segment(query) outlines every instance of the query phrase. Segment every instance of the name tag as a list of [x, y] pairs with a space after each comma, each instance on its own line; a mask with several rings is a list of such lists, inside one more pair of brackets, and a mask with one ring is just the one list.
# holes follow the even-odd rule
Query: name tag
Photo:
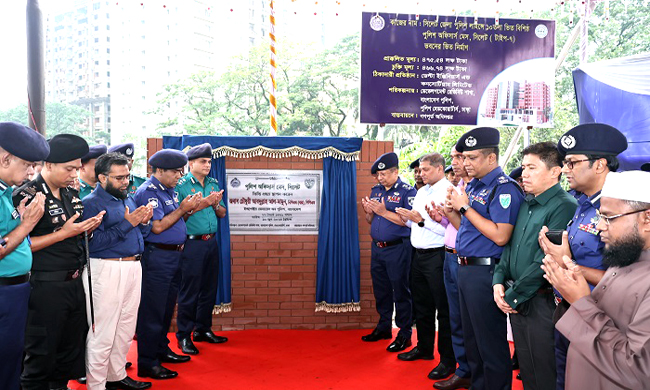
[[64, 212], [62, 208], [55, 208], [57, 209], [48, 210], [50, 216], [55, 216], [63, 214]]

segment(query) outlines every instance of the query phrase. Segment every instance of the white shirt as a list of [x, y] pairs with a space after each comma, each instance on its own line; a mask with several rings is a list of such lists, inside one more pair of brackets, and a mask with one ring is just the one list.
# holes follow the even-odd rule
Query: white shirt
[[409, 220], [405, 224], [411, 228], [411, 242], [413, 246], [418, 249], [425, 249], [436, 248], [444, 246], [444, 240], [446, 227], [439, 223], [432, 220], [425, 209], [425, 205], [431, 205], [432, 200], [436, 205], [444, 202], [446, 198], [448, 188], [453, 185], [444, 177], [433, 185], [426, 185], [418, 190], [414, 200], [412, 209], [419, 212], [424, 220], [425, 226], [421, 227], [416, 223]]

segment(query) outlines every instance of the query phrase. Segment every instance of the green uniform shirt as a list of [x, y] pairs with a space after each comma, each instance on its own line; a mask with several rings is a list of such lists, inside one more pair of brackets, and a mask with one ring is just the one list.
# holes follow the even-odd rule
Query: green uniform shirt
[[[32, 254], [28, 239], [26, 237], [13, 251], [0, 260], [0, 277], [11, 277], [23, 275], [28, 273], [32, 266]], [[0, 236], [4, 237], [16, 228], [21, 222], [21, 218], [12, 201], [12, 188], [0, 180]]]
[[94, 187], [90, 186], [89, 184], [85, 182], [81, 179], [79, 179], [80, 185], [79, 191], [79, 195], [80, 199], [83, 199], [88, 195], [94, 190]]
[[504, 284], [509, 280], [514, 281], [514, 285], [506, 289], [504, 300], [513, 308], [533, 297], [540, 288], [549, 283], [543, 278], [544, 271], [540, 267], [545, 256], [538, 242], [538, 236], [542, 226], [547, 226], [550, 230], [566, 229], [567, 224], [572, 218], [577, 207], [577, 201], [570, 195], [564, 191], [558, 183], [537, 197], [528, 194], [525, 201], [521, 206], [511, 239], [504, 249], [500, 262], [495, 268], [493, 279], [493, 284]]
[[136, 175], [131, 175], [128, 188], [128, 196], [133, 197], [136, 191], [147, 179]]
[[[189, 173], [180, 179], [175, 189], [178, 195], [179, 201], [182, 201], [186, 196], [198, 193], [202, 193], [203, 197], [207, 197], [213, 192], [219, 192], [220, 188], [217, 180], [209, 176], [204, 179], [205, 186], [202, 186], [192, 173]], [[186, 221], [187, 235], [199, 235], [217, 233], [218, 219], [213, 207], [208, 207], [190, 216]], [[219, 206], [225, 207], [222, 199]]]

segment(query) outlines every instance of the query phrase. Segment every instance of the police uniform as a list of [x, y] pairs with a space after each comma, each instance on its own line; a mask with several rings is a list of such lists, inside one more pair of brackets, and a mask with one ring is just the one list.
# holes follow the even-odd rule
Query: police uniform
[[[456, 240], [456, 246], [460, 266], [458, 272], [459, 299], [465, 347], [472, 380], [472, 388], [479, 390], [511, 389], [512, 371], [507, 334], [506, 316], [496, 305], [493, 299], [492, 276], [495, 266], [499, 261], [503, 248], [484, 236], [466, 217], [462, 217]], [[483, 217], [495, 223], [515, 224], [520, 206], [524, 199], [523, 195], [517, 183], [504, 173], [501, 168], [497, 167], [480, 179], [474, 178], [466, 187], [470, 207]], [[499, 131], [491, 128], [477, 128], [463, 134], [456, 145], [456, 150], [460, 152], [496, 147], [499, 143]]]
[[[590, 196], [580, 193], [574, 194], [578, 202], [578, 208], [567, 226], [568, 239], [572, 254], [572, 258], [578, 265], [596, 269], [605, 269], [602, 263], [602, 254], [604, 247], [596, 227], [599, 221], [597, 211], [600, 207], [601, 190]], [[627, 141], [624, 135], [614, 128], [604, 124], [593, 123], [576, 126], [563, 135], [558, 143], [558, 149], [562, 155], [580, 155], [615, 156], [627, 149]], [[564, 389], [567, 351], [569, 347], [569, 341], [556, 328], [555, 333], [555, 346], [557, 381], [556, 389], [560, 390]], [[561, 299], [559, 293], [555, 290], [557, 307], [553, 317], [556, 323], [568, 309], [569, 304]]]
[[[128, 158], [132, 160], [134, 155], [134, 143], [123, 143], [121, 144], [114, 145], [108, 148], [108, 153], [118, 152], [124, 155]], [[131, 173], [129, 182], [128, 189], [129, 196], [134, 196], [137, 190], [147, 179], [143, 177], [132, 174]]]
[[[22, 377], [22, 388], [27, 390], [65, 387], [69, 379], [79, 378], [85, 375], [84, 348], [87, 326], [85, 297], [81, 276], [85, 263], [83, 235], [70, 237], [34, 252], [31, 279], [31, 290], [25, 340], [25, 356]], [[42, 175], [16, 189], [13, 196], [14, 205], [18, 205], [24, 198], [31, 199], [39, 192], [45, 194], [45, 210], [44, 214], [31, 233], [31, 238], [49, 235], [61, 229], [68, 219], [78, 212], [82, 217], [84, 209], [78, 191], [69, 187], [59, 189], [60, 199], [55, 197]], [[62, 163], [79, 159], [88, 152], [88, 144], [80, 137], [69, 134], [59, 134], [49, 140], [50, 152], [45, 161], [51, 163]]]
[[[102, 144], [98, 145], [94, 145], [89, 147], [89, 152], [81, 158], [82, 165], [93, 159], [96, 159], [107, 152], [107, 146]], [[79, 179], [80, 186], [79, 191], [80, 198], [83, 199], [93, 191], [94, 187], [80, 178]], [[90, 173], [94, 178], [96, 176], [94, 171]]]
[[[28, 301], [30, 293], [29, 274], [32, 264], [32, 254], [28, 238], [24, 237], [13, 251], [4, 254], [0, 261], [0, 316], [0, 342], [3, 359], [0, 365], [0, 389], [19, 389], [22, 364], [26, 320], [28, 313]], [[17, 157], [30, 162], [43, 160], [49, 155], [49, 146], [44, 138], [37, 132], [20, 124], [12, 122], [0, 122], [0, 147]], [[21, 216], [12, 201], [12, 187], [6, 182], [4, 178], [0, 177], [0, 235], [3, 239], [21, 224]]]
[[[410, 228], [398, 225], [378, 215], [374, 215], [371, 225], [371, 236], [373, 240], [371, 254], [371, 273], [376, 304], [376, 309], [380, 317], [377, 326], [371, 335], [365, 336], [364, 341], [375, 341], [381, 338], [389, 338], [392, 327], [393, 306], [396, 311], [395, 322], [400, 329], [398, 337], [410, 340], [412, 323], [412, 304], [409, 286], [409, 273], [412, 256], [412, 249], [410, 243]], [[398, 206], [410, 210], [417, 191], [410, 185], [398, 179], [389, 190], [380, 184], [372, 187], [370, 198], [379, 202], [384, 201], [387, 210], [393, 213]], [[381, 171], [398, 166], [398, 159], [396, 153], [389, 153], [382, 155], [375, 163], [373, 168], [377, 171]], [[383, 337], [374, 337], [378, 335]]]
[[[136, 331], [138, 343], [138, 362], [139, 376], [157, 376], [156, 372], [152, 373], [148, 370], [155, 370], [169, 355], [178, 357], [169, 348], [167, 335], [176, 302], [180, 280], [180, 261], [186, 238], [186, 227], [184, 219], [180, 218], [177, 222], [161, 233], [157, 234], [152, 231], [145, 239], [145, 247], [141, 262], [142, 266], [142, 292]], [[152, 222], [162, 219], [180, 206], [173, 188], [166, 187], [155, 176], [151, 176], [135, 193], [134, 198], [137, 207], [151, 203], [153, 207]], [[163, 149], [152, 156], [149, 160], [149, 164], [160, 169], [176, 169], [185, 166], [188, 157], [178, 151]]]

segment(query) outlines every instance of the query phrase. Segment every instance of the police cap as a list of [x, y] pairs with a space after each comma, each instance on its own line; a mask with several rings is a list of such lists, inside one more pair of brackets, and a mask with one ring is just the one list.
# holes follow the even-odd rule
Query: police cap
[[607, 155], [616, 156], [627, 149], [627, 141], [624, 135], [618, 130], [610, 125], [599, 123], [590, 123], [576, 126], [564, 134], [560, 139], [557, 146], [562, 155], [572, 154]]
[[520, 177], [522, 176], [523, 168], [520, 166], [511, 171], [509, 175], [510, 177], [511, 178], [515, 180]]
[[499, 146], [500, 138], [500, 134], [497, 129], [489, 127], [480, 127], [471, 130], [460, 137], [455, 146], [456, 151], [461, 153], [465, 151], [469, 151], [490, 148], [494, 148]]
[[371, 173], [375, 174], [374, 173], [398, 166], [399, 162], [398, 156], [394, 152], [390, 152], [384, 154], [377, 159], [371, 168]]
[[45, 160], [50, 152], [50, 146], [44, 137], [34, 130], [21, 124], [14, 122], [0, 122], [0, 147], [18, 158], [31, 162]]
[[212, 149], [210, 143], [203, 143], [205, 144], [198, 145], [193, 147], [186, 152], [188, 160], [192, 160], [200, 158], [212, 158]]
[[55, 163], [62, 163], [80, 159], [88, 153], [89, 147], [86, 141], [82, 137], [71, 134], [58, 134], [48, 140], [50, 147], [50, 152], [48, 156], [45, 160], [46, 162]]
[[120, 153], [124, 155], [129, 158], [133, 158], [134, 152], [134, 144], [132, 143], [121, 143], [123, 144], [113, 145], [108, 148], [108, 153], [112, 153], [115, 152]]
[[107, 153], [107, 146], [102, 144], [98, 145], [94, 145], [89, 147], [89, 151], [86, 155], [81, 158], [82, 163], [86, 163], [88, 161], [92, 159], [96, 159], [100, 156]]
[[149, 165], [157, 168], [164, 169], [175, 169], [183, 167], [187, 164], [188, 159], [186, 155], [180, 151], [173, 149], [162, 149], [150, 157], [148, 161]]

